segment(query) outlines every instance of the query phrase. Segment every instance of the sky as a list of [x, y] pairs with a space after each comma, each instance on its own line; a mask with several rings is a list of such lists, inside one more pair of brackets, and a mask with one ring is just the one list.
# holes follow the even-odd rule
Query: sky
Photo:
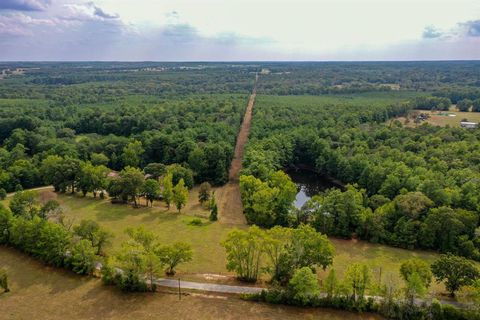
[[23, 0], [0, 0], [0, 61], [101, 61], [236, 61], [313, 60], [317, 61], [430, 60], [480, 60], [480, 0], [453, 0], [447, 1], [423, 0], [254, 0]]

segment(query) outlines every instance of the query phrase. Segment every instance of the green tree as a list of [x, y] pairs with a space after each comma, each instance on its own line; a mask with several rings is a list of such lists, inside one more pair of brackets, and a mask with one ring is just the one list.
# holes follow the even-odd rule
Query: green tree
[[289, 292], [292, 294], [293, 299], [302, 305], [307, 305], [320, 295], [320, 290], [316, 274], [308, 267], [304, 267], [295, 271], [288, 285]]
[[92, 245], [90, 241], [86, 239], [82, 239], [74, 244], [71, 248], [69, 257], [68, 257], [66, 262], [70, 264], [73, 271], [79, 274], [90, 274], [93, 272], [96, 255], [96, 249]]
[[169, 173], [163, 178], [162, 184], [163, 188], [162, 193], [163, 199], [166, 203], [169, 210], [170, 208], [171, 203], [173, 200], [173, 190], [172, 175], [173, 174]]
[[7, 196], [7, 193], [5, 189], [4, 188], [0, 188], [0, 200], [4, 200]]
[[407, 283], [409, 278], [414, 272], [418, 275], [422, 281], [424, 286], [427, 288], [429, 287], [432, 279], [432, 274], [430, 265], [422, 260], [416, 258], [412, 258], [405, 261], [401, 264], [400, 271], [402, 277]]
[[234, 271], [239, 279], [248, 282], [256, 282], [261, 271], [260, 269], [262, 258], [264, 254], [264, 242], [265, 236], [261, 229], [256, 226], [252, 226], [247, 230], [234, 229], [228, 233], [227, 238], [222, 243], [226, 250], [227, 258], [227, 264], [226, 266], [228, 271]]
[[137, 207], [137, 198], [140, 194], [144, 185], [145, 181], [144, 175], [140, 169], [131, 167], [127, 167], [120, 172], [121, 184], [122, 190], [122, 194], [123, 194], [134, 202], [134, 206]]
[[150, 178], [156, 180], [157, 180], [166, 173], [166, 167], [164, 164], [160, 163], [149, 163], [144, 169], [144, 173], [150, 175]]
[[138, 167], [140, 163], [141, 159], [141, 157], [145, 151], [140, 141], [134, 140], [134, 141], [128, 144], [123, 150], [122, 158], [123, 166], [126, 167]]
[[92, 153], [90, 156], [90, 160], [93, 165], [96, 166], [107, 166], [110, 160], [104, 153]]
[[459, 111], [466, 112], [468, 112], [469, 111], [471, 106], [473, 105], [473, 101], [469, 99], [464, 99], [459, 101], [458, 101], [456, 105]]
[[74, 226], [73, 230], [75, 234], [84, 239], [89, 241], [91, 246], [96, 249], [95, 254], [98, 255], [103, 254], [105, 247], [109, 245], [113, 235], [109, 232], [100, 227], [100, 226], [96, 221], [90, 220], [82, 220], [78, 226]]
[[59, 202], [55, 200], [49, 200], [40, 208], [39, 213], [40, 216], [45, 219], [50, 219], [48, 218], [53, 217], [60, 218], [63, 213], [63, 208], [61, 207]]
[[331, 298], [335, 296], [337, 292], [339, 284], [339, 281], [336, 275], [335, 269], [332, 268], [329, 272], [323, 283], [323, 286], [327, 294], [327, 298]]
[[202, 205], [206, 202], [209, 201], [210, 197], [211, 186], [208, 182], [204, 182], [200, 185], [199, 190], [199, 196], [198, 194], [199, 201]]
[[95, 166], [88, 162], [81, 165], [81, 171], [78, 182], [78, 187], [82, 192], [85, 197], [88, 192], [92, 192], [95, 198], [98, 191], [105, 189], [107, 180], [107, 176], [110, 171], [108, 168], [102, 165], [100, 166]]
[[10, 202], [9, 206], [11, 210], [14, 215], [21, 216], [30, 217], [38, 213], [38, 209], [37, 207], [38, 203], [35, 193], [31, 191], [21, 191], [15, 193]]
[[354, 301], [363, 300], [365, 293], [366, 289], [367, 289], [371, 282], [371, 272], [369, 268], [365, 264], [357, 263], [353, 263], [347, 267], [345, 274], [345, 281], [346, 285], [350, 288], [351, 292], [351, 296]]
[[470, 261], [462, 257], [455, 256], [451, 254], [444, 255], [441, 255], [439, 259], [434, 262], [431, 267], [433, 275], [435, 276], [437, 282], [445, 281], [445, 285], [451, 296], [455, 296], [455, 292], [458, 291], [461, 287], [471, 285], [474, 281], [480, 277], [480, 273], [476, 266]]
[[177, 185], [173, 188], [173, 195], [172, 199], [175, 204], [177, 208], [178, 212], [181, 212], [182, 207], [187, 203], [188, 197], [188, 188], [185, 186], [183, 178], [182, 180], [181, 178]]
[[427, 291], [427, 287], [425, 285], [424, 279], [416, 272], [412, 272], [414, 273], [409, 274], [406, 281], [405, 294], [406, 299], [410, 305], [414, 305], [415, 299], [418, 297], [423, 297]]
[[154, 200], [158, 199], [158, 198], [160, 194], [160, 185], [157, 180], [149, 179], [147, 179], [143, 187], [143, 191], [142, 192], [145, 197], [147, 206], [148, 206], [148, 202], [150, 202], [150, 204], [153, 208], [153, 204]]
[[215, 197], [215, 192], [213, 192], [212, 196], [209, 202], [210, 202], [209, 207], [210, 207], [210, 211], [209, 220], [212, 221], [217, 221], [218, 219], [218, 208]]
[[175, 274], [175, 268], [181, 263], [188, 262], [192, 260], [193, 252], [190, 245], [186, 243], [182, 242], [178, 242], [171, 245], [162, 246], [156, 249], [156, 253], [163, 265], [167, 266], [166, 274], [171, 276]]

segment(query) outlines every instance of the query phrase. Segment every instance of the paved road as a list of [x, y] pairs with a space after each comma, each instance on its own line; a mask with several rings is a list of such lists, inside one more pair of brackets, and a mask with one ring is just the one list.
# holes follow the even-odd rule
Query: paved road
[[[37, 191], [42, 190], [53, 189], [53, 186], [43, 186], [45, 187], [40, 187], [29, 189], [23, 190], [26, 191]], [[7, 197], [9, 197], [13, 196], [16, 192], [12, 192], [7, 194]]]
[[[180, 287], [183, 289], [189, 289], [205, 291], [224, 293], [242, 294], [245, 293], [251, 294], [255, 293], [259, 293], [265, 288], [256, 287], [236, 286], [230, 285], [226, 285], [207, 283], [202, 283], [186, 281], [180, 280]], [[167, 287], [178, 288], [178, 279], [157, 279], [155, 282], [157, 285]]]

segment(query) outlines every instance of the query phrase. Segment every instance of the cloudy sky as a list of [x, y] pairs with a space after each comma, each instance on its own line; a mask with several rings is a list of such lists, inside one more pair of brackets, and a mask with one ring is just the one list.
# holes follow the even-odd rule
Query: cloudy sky
[[427, 0], [247, 0], [9, 0], [0, 0], [0, 60], [153, 60], [157, 61], [260, 60], [429, 60], [480, 59], [480, 0], [453, 0], [449, 1]]

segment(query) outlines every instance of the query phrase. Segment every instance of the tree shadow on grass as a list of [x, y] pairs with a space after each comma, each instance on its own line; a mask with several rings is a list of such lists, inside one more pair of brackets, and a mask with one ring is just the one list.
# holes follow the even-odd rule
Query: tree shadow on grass
[[152, 211], [151, 208], [143, 207], [134, 208], [134, 207], [128, 204], [113, 204], [107, 201], [106, 201], [97, 205], [93, 210], [96, 216], [99, 221], [112, 221], [124, 219], [128, 216], [137, 216], [141, 215], [146, 214]]
[[92, 280], [92, 277], [78, 275], [69, 270], [48, 266], [42, 262], [32, 257], [13, 248], [0, 246], [0, 252], [1, 256], [0, 263], [7, 270], [12, 294], [15, 294], [16, 291], [28, 291], [30, 287], [39, 286], [49, 288], [49, 294], [54, 294], [76, 289], [81, 286]]

